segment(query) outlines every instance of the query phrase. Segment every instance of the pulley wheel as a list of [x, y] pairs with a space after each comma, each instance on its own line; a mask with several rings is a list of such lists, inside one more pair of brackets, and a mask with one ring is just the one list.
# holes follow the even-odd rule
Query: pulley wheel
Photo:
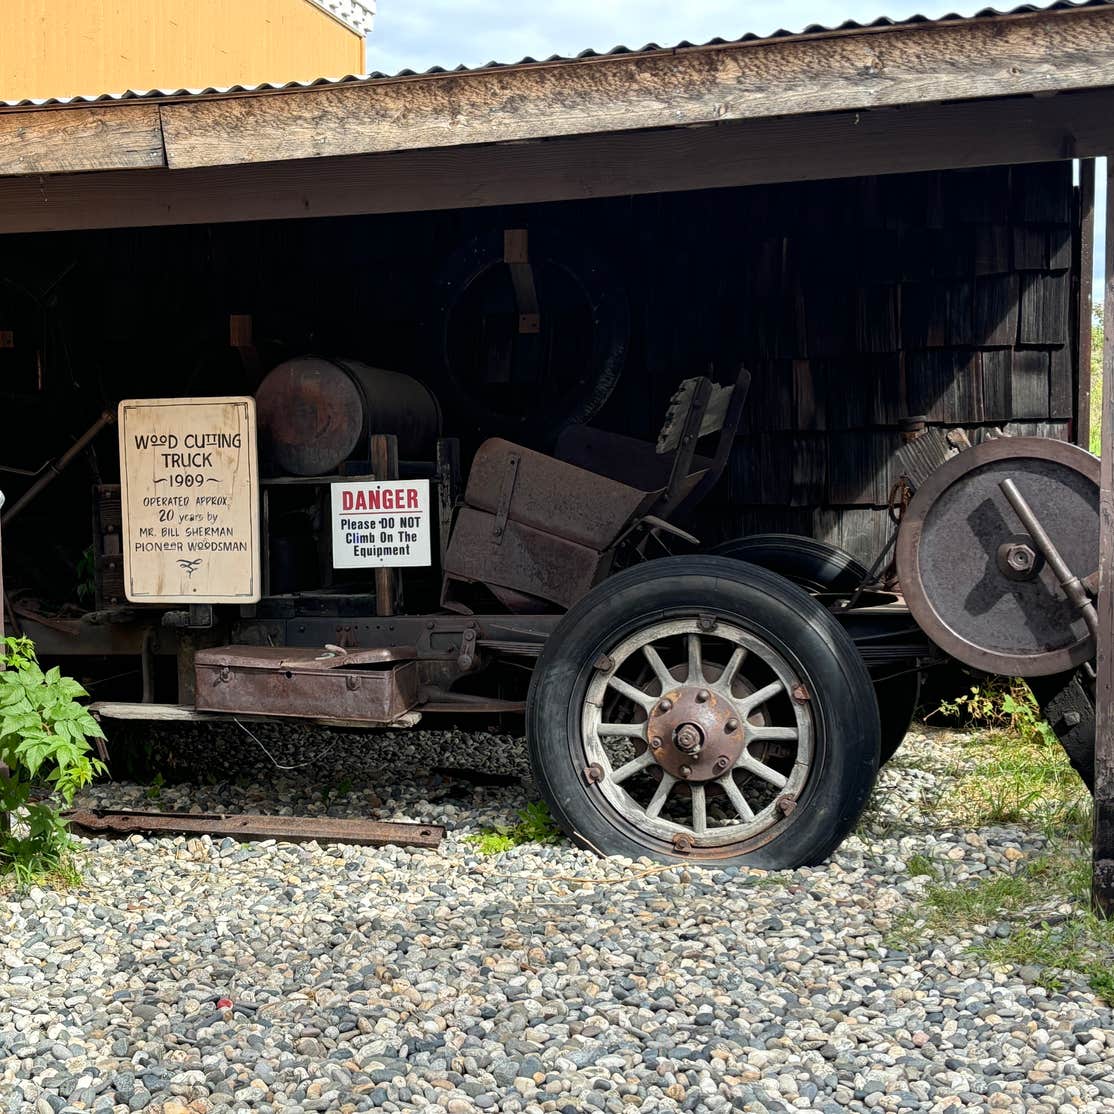
[[1011, 478], [1073, 573], [1083, 580], [1097, 570], [1099, 549], [1099, 459], [1072, 444], [1042, 438], [1000, 438], [962, 452], [937, 469], [917, 491], [906, 512], [898, 538], [896, 560], [902, 590], [913, 618], [934, 642], [957, 660], [982, 671], [1029, 678], [1067, 671], [1094, 656], [1094, 642], [1083, 619], [1069, 601], [1000, 488], [1001, 481]]

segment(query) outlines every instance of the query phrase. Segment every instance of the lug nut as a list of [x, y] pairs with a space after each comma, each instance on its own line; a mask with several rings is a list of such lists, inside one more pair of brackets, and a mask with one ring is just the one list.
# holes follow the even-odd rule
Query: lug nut
[[649, 743], [651, 749], [658, 750], [662, 745], [662, 739], [656, 736], [650, 736]]
[[718, 771], [720, 771], [726, 768], [728, 764], [728, 758], [722, 754], [716, 760], [713, 768]]
[[680, 776], [687, 779], [691, 776], [692, 770], [690, 766], [686, 765], [682, 765], [679, 770]]
[[739, 720], [732, 718], [727, 720], [724, 726], [724, 732], [728, 734], [735, 732], [739, 727]]
[[672, 709], [673, 705], [672, 701], [667, 698], [660, 701], [657, 707], [657, 711], [662, 714], [668, 713]]
[[707, 702], [710, 696], [709, 690], [702, 689], [697, 692], [695, 699], [699, 703]]

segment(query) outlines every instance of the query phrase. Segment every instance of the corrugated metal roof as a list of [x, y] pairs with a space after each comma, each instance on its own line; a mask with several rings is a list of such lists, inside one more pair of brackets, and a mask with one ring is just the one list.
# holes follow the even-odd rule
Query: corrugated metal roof
[[634, 55], [799, 38], [953, 22], [971, 22], [1060, 10], [1114, 6], [1114, 0], [1056, 0], [1043, 4], [1024, 4], [1006, 11], [988, 7], [969, 15], [954, 13], [935, 18], [915, 14], [903, 19], [881, 17], [866, 23], [849, 20], [834, 26], [811, 24], [798, 31], [781, 29], [765, 35], [749, 33], [733, 39], [717, 37], [699, 44], [684, 40], [667, 47], [653, 42], [637, 48], [620, 45], [604, 52], [588, 49], [574, 56], [553, 55], [543, 59], [528, 56], [514, 62], [492, 61], [480, 66], [433, 67], [420, 72], [407, 68], [391, 74], [380, 72], [300, 81], [219, 87], [140, 90], [37, 100], [0, 101], [2, 107], [31, 107], [139, 100], [176, 99], [272, 92], [437, 75], [480, 72], [489, 70], [570, 63], [619, 55]]

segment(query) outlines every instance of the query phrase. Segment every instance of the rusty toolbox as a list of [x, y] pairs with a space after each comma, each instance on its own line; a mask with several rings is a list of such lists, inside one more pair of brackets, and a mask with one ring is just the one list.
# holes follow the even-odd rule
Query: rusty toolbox
[[310, 648], [233, 645], [197, 651], [195, 662], [197, 710], [243, 714], [284, 716], [353, 723], [391, 723], [411, 710], [418, 700], [418, 677], [413, 647], [380, 648], [349, 651], [337, 646]]

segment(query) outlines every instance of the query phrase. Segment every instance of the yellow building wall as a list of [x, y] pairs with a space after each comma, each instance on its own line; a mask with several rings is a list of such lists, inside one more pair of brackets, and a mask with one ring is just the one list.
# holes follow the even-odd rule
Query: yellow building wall
[[129, 89], [170, 89], [301, 80], [363, 72], [364, 63], [363, 38], [307, 0], [0, 0], [0, 101], [123, 92]]

